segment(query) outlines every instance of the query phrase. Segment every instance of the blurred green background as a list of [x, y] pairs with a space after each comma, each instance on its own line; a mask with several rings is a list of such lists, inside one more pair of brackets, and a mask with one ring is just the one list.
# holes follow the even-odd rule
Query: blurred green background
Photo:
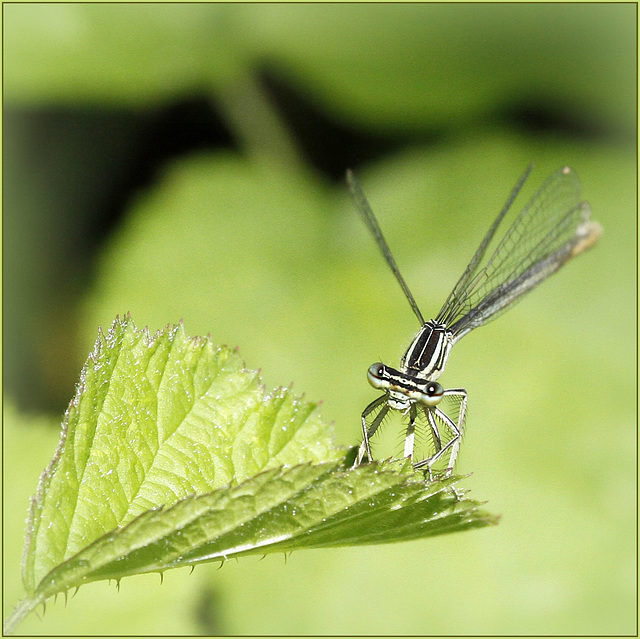
[[280, 555], [188, 570], [126, 579], [120, 586], [98, 583], [83, 587], [68, 604], [50, 602], [43, 620], [32, 615], [18, 630], [33, 634], [633, 634], [636, 630], [636, 427], [635, 423], [636, 197], [636, 8], [634, 4], [344, 4], [282, 5], [4, 4], [4, 24], [4, 595], [5, 615], [22, 597], [19, 568], [28, 500], [56, 447], [61, 417], [98, 328], [124, 312], [154, 330], [183, 318], [189, 335], [210, 333], [214, 342], [238, 346], [249, 367], [262, 369], [266, 386], [288, 385], [319, 402], [341, 445], [358, 444], [360, 411], [376, 395], [364, 379], [368, 365], [379, 360], [395, 365], [418, 328], [417, 321], [345, 194], [344, 170], [355, 169], [425, 317], [438, 310], [526, 165], [536, 162], [524, 199], [556, 168], [574, 166], [604, 234], [599, 244], [499, 320], [465, 338], [455, 349], [441, 382], [469, 391], [469, 417], [459, 467], [473, 496], [504, 517], [497, 528], [397, 545], [294, 553], [286, 563]]

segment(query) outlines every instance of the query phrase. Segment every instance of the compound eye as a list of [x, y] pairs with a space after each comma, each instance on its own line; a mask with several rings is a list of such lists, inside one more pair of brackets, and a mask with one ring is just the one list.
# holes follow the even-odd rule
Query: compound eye
[[424, 405], [432, 407], [438, 404], [442, 399], [444, 395], [444, 388], [437, 382], [428, 382], [425, 386], [420, 398], [418, 401]]
[[426, 391], [427, 395], [436, 397], [435, 396], [439, 397], [443, 395], [444, 389], [442, 385], [437, 382], [432, 382], [427, 385]]
[[378, 362], [371, 365], [368, 371], [368, 375], [373, 377], [379, 379], [384, 375], [384, 365]]
[[367, 377], [370, 384], [375, 388], [381, 389], [385, 387], [384, 374], [385, 376], [385, 366], [381, 363], [374, 363], [368, 370]]

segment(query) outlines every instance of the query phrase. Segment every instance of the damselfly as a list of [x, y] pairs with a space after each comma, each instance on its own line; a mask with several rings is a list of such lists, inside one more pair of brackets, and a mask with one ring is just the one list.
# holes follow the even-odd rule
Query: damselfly
[[[435, 319], [426, 321], [398, 268], [373, 212], [352, 172], [347, 171], [347, 181], [356, 205], [421, 325], [421, 329], [409, 346], [397, 370], [381, 363], [375, 363], [368, 370], [369, 384], [385, 393], [366, 407], [362, 414], [363, 439], [355, 464], [372, 459], [370, 440], [391, 410], [401, 411], [408, 420], [404, 437], [404, 456], [411, 458], [416, 469], [426, 468], [431, 474], [435, 464], [441, 465], [448, 459], [445, 472], [450, 473], [456, 460], [465, 424], [468, 394], [463, 388], [445, 389], [436, 381], [444, 369], [452, 346], [470, 331], [494, 319], [571, 259], [593, 246], [601, 234], [601, 227], [590, 219], [590, 205], [580, 199], [580, 180], [570, 167], [560, 168], [548, 178], [517, 216], [487, 260], [483, 260], [488, 247], [532, 169], [531, 165], [520, 179]], [[432, 443], [431, 452], [426, 458], [414, 462], [415, 433], [417, 423], [423, 424]]]

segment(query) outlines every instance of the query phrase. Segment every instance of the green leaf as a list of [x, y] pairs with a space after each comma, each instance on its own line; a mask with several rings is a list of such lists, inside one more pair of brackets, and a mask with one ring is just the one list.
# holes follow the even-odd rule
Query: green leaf
[[129, 316], [115, 321], [106, 335], [101, 333], [83, 369], [77, 392], [65, 415], [60, 444], [32, 502], [22, 576], [29, 597], [14, 613], [13, 621], [53, 595], [89, 582], [151, 572], [243, 555], [407, 540], [492, 524], [496, 520], [451, 488], [459, 478], [428, 482], [404, 460], [348, 468], [344, 451], [333, 446], [329, 427], [320, 420], [313, 404], [294, 397], [288, 389], [265, 394], [256, 372], [246, 370], [237, 353], [225, 347], [214, 347], [208, 338], [187, 338], [181, 324], [150, 336], [147, 330], [138, 330]]
[[409, 465], [390, 462], [380, 465], [373, 464], [350, 471], [340, 469], [339, 463], [307, 464], [265, 471], [239, 485], [184, 499], [168, 509], [160, 508], [145, 512], [128, 525], [104, 536], [47, 575], [37, 590], [46, 597], [59, 591], [62, 583], [67, 587], [101, 579], [119, 579], [127, 575], [157, 571], [209, 561], [222, 561], [233, 556], [289, 551], [301, 548], [316, 548], [379, 543], [417, 538], [494, 523], [493, 518], [479, 512], [474, 502], [461, 499], [447, 487], [453, 480], [435, 482], [429, 487], [416, 478]]
[[151, 338], [147, 330], [137, 330], [131, 318], [115, 321], [106, 336], [101, 334], [82, 372], [77, 392], [65, 415], [60, 445], [49, 468], [44, 472], [33, 505], [24, 565], [24, 582], [29, 594], [49, 571], [109, 531], [125, 525], [152, 508], [171, 505], [192, 494], [205, 494], [232, 482], [237, 483], [265, 469], [293, 463], [338, 459], [342, 454], [331, 446], [329, 431], [314, 412], [315, 405], [295, 399], [289, 391], [280, 389], [266, 397], [256, 372], [246, 370], [238, 354], [224, 347], [217, 348], [207, 339], [186, 337], [182, 326], [170, 328]]

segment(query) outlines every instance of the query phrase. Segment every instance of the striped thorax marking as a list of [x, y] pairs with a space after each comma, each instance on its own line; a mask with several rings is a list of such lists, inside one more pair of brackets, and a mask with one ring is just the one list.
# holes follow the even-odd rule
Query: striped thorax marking
[[408, 374], [412, 374], [417, 377], [432, 380], [437, 379], [444, 370], [453, 342], [453, 333], [443, 324], [438, 324], [431, 320], [425, 323], [407, 350], [401, 361], [403, 371]]

